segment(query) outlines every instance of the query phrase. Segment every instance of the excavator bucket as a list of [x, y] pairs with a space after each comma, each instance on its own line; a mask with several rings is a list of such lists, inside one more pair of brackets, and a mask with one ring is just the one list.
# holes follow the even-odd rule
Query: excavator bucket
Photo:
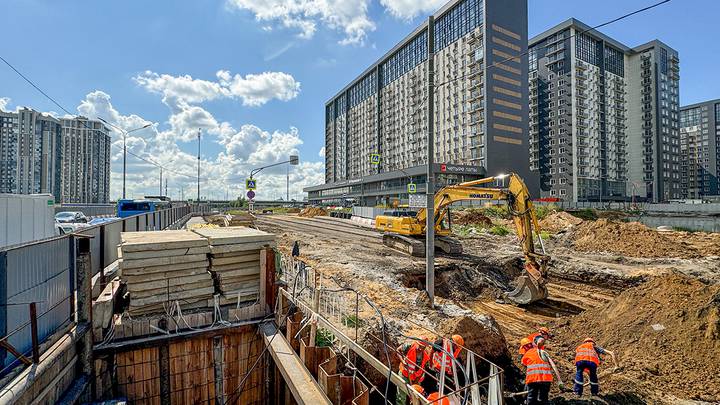
[[538, 263], [534, 261], [526, 261], [524, 268], [526, 273], [516, 278], [516, 288], [512, 291], [505, 294], [506, 298], [518, 305], [525, 305], [547, 298], [548, 294], [543, 275], [545, 274], [546, 261], [542, 261]]
[[512, 291], [505, 294], [505, 297], [514, 303], [520, 305], [526, 305], [545, 298], [549, 295], [546, 287], [537, 283], [531, 276], [523, 275], [516, 279], [516, 288]]

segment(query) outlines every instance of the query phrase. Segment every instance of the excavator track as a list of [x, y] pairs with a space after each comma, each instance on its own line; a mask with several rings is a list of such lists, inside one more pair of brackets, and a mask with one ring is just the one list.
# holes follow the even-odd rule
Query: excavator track
[[[407, 236], [391, 233], [385, 233], [383, 236], [383, 244], [389, 247], [409, 254], [415, 257], [425, 257], [426, 251], [424, 240]], [[458, 241], [452, 238], [446, 237], [435, 237], [435, 247], [448, 255], [460, 255], [462, 252], [462, 244]]]

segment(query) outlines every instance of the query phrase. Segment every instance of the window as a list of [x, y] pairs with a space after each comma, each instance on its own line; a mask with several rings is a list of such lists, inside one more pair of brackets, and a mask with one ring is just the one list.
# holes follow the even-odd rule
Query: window
[[563, 196], [567, 195], [567, 190], [565, 189], [561, 189], [560, 191], [560, 195]]

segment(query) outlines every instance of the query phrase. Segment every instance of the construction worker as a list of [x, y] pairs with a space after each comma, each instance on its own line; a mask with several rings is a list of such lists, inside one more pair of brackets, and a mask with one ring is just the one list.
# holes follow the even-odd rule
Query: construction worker
[[[439, 391], [440, 379], [443, 367], [445, 371], [445, 386], [450, 388], [454, 387], [453, 366], [453, 362], [459, 358], [462, 349], [465, 343], [462, 336], [457, 334], [452, 336], [451, 340], [443, 338], [436, 341], [435, 345], [444, 349], [442, 350], [435, 350], [432, 356], [432, 368], [437, 379], [437, 388]], [[458, 381], [461, 387], [464, 385], [464, 377], [463, 373], [458, 373]]]
[[522, 358], [527, 351], [534, 347], [533, 341], [526, 337], [526, 338], [521, 339], [520, 343], [519, 354], [519, 360], [522, 361]]
[[540, 335], [546, 341], [553, 337], [550, 331], [547, 327], [539, 327], [537, 332], [531, 334], [525, 339], [529, 340], [524, 345], [522, 340], [521, 345], [519, 349], [519, 353], [522, 357], [529, 348], [531, 348], [534, 343], [536, 338]]
[[419, 404], [418, 398], [417, 397], [419, 396], [424, 398], [425, 396], [425, 391], [422, 386], [418, 385], [419, 384], [415, 384], [411, 386], [413, 390], [417, 392], [420, 395], [414, 396], [410, 395], [410, 400], [411, 404]]
[[596, 345], [593, 338], [586, 338], [583, 343], [576, 348], [575, 362], [576, 368], [576, 373], [574, 381], [574, 391], [577, 396], [582, 396], [584, 384], [584, 371], [588, 371], [591, 395], [598, 395], [599, 391], [599, 382], [597, 374], [597, 369], [600, 364], [601, 360], [600, 356], [606, 354], [611, 356], [616, 367], [617, 363], [614, 352], [602, 348]]
[[[427, 340], [423, 338], [419, 340], [411, 342], [407, 342], [396, 349], [400, 358], [399, 373], [407, 385], [421, 384], [425, 377], [425, 369], [430, 359], [432, 349], [425, 343]], [[396, 398], [396, 405], [405, 405], [407, 398], [407, 394], [398, 387]]]
[[440, 394], [437, 392], [435, 392], [430, 394], [427, 398], [431, 405], [450, 405], [450, 400], [446, 397], [443, 398], [438, 400], [439, 397], [440, 399]]
[[526, 383], [528, 393], [526, 405], [540, 405], [549, 403], [549, 393], [551, 384], [553, 381], [553, 371], [557, 378], [560, 389], [563, 390], [564, 386], [560, 375], [554, 363], [547, 352], [544, 350], [545, 340], [542, 336], [538, 336], [535, 340], [534, 347], [527, 351], [522, 359], [522, 364], [527, 367], [525, 383]]

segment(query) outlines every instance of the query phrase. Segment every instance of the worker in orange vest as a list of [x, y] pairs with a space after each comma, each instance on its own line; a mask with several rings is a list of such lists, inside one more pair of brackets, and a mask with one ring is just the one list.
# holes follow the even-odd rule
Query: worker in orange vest
[[[399, 373], [407, 384], [421, 384], [425, 377], [425, 369], [430, 360], [432, 348], [424, 342], [428, 341], [424, 338], [411, 343], [407, 342], [400, 346], [397, 350], [400, 357]], [[407, 398], [407, 394], [398, 387], [396, 398], [396, 405], [405, 405]]]
[[[455, 334], [450, 340], [444, 338], [435, 342], [435, 346], [441, 346], [444, 350], [435, 350], [432, 357], [432, 367], [438, 382], [437, 390], [439, 388], [439, 384], [441, 372], [444, 367], [446, 380], [445, 386], [452, 388], [454, 387], [453, 369], [452, 363], [459, 358], [462, 349], [465, 343], [464, 338], [460, 335]], [[457, 377], [460, 385], [464, 386], [464, 374], [459, 372]], [[455, 367], [458, 367], [457, 362]]]
[[539, 327], [537, 332], [531, 334], [527, 336], [527, 342], [525, 342], [525, 339], [521, 340], [521, 344], [519, 349], [519, 353], [522, 357], [530, 348], [532, 348], [536, 338], [540, 336], [546, 341], [553, 337], [552, 333], [550, 331], [547, 327]]
[[616, 367], [617, 363], [614, 352], [602, 348], [596, 345], [593, 338], [586, 338], [583, 343], [576, 348], [575, 362], [576, 368], [576, 373], [574, 381], [574, 391], [577, 396], [582, 396], [584, 384], [584, 371], [588, 371], [591, 393], [593, 395], [598, 395], [599, 391], [599, 382], [597, 374], [597, 369], [600, 364], [601, 360], [600, 356], [606, 354], [611, 356]]
[[440, 399], [440, 394], [437, 392], [435, 392], [430, 394], [427, 398], [427, 399], [430, 403], [430, 405], [450, 405], [450, 400], [446, 397], [443, 398], [438, 400], [439, 397]]
[[560, 389], [563, 390], [564, 386], [560, 375], [554, 363], [544, 348], [545, 339], [539, 335], [535, 341], [534, 347], [526, 352], [522, 359], [522, 364], [527, 367], [525, 382], [528, 392], [526, 405], [540, 405], [549, 403], [549, 393], [551, 384], [553, 381], [553, 371], [557, 378]]
[[520, 347], [518, 351], [520, 359], [521, 362], [522, 358], [527, 351], [534, 347], [533, 343], [530, 339], [526, 337], [527, 338], [522, 338], [520, 342]]

